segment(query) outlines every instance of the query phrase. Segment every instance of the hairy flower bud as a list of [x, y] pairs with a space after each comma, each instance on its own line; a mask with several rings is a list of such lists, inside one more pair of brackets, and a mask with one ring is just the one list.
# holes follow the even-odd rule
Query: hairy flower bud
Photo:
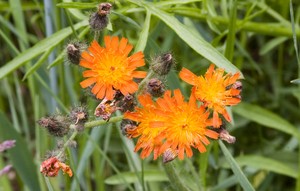
[[69, 132], [69, 129], [70, 123], [66, 117], [59, 115], [55, 116], [43, 117], [39, 120], [38, 119], [38, 124], [43, 127], [46, 128], [49, 133], [50, 134], [56, 136], [61, 137], [65, 135]]
[[109, 19], [108, 20], [108, 15], [112, 6], [110, 3], [100, 3], [98, 7], [98, 8], [97, 12], [92, 13], [90, 17], [89, 22], [91, 28], [96, 31], [100, 31], [104, 29], [108, 25]]
[[156, 78], [153, 78], [149, 80], [147, 84], [147, 92], [151, 94], [154, 97], [158, 97], [162, 96], [165, 91], [165, 87], [163, 83], [163, 82]]
[[174, 150], [170, 148], [168, 148], [163, 154], [163, 163], [166, 163], [171, 161], [175, 159], [178, 155], [178, 151]]
[[168, 73], [171, 69], [175, 62], [173, 57], [171, 53], [165, 53], [163, 54], [158, 56], [153, 59], [151, 63], [151, 69], [156, 73], [159, 75], [164, 75], [168, 74]]
[[85, 123], [88, 119], [88, 115], [87, 108], [83, 106], [77, 106], [79, 107], [74, 107], [70, 112], [70, 118], [73, 124], [74, 123], [75, 125], [81, 123]]
[[81, 54], [84, 49], [86, 49], [86, 45], [83, 43], [76, 42], [72, 42], [68, 44], [67, 45], [66, 49], [67, 57], [69, 62], [75, 65], [78, 65], [80, 61], [81, 57]]

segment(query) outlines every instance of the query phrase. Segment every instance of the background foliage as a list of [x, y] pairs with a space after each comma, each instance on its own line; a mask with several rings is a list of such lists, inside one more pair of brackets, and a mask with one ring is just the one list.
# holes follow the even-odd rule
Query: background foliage
[[[204, 73], [211, 61], [228, 72], [241, 71], [244, 76], [242, 103], [232, 108], [234, 123], [228, 125], [231, 134], [237, 138], [237, 142], [231, 146], [217, 141], [209, 147], [209, 152], [202, 154], [195, 152], [192, 158], [181, 161], [175, 160], [174, 165], [183, 182], [192, 190], [300, 190], [299, 113], [300, 90], [299, 86], [300, 64], [296, 39], [300, 37], [299, 21], [300, 17], [300, 1], [272, 0], [244, 1], [230, 0], [173, 0], [159, 1], [125, 0], [123, 1], [111, 1], [113, 8], [110, 18], [111, 25], [100, 34], [99, 42], [105, 34], [125, 36], [135, 47], [135, 51], [144, 50], [147, 60], [159, 53], [171, 50], [177, 61], [177, 65], [168, 76], [167, 83], [169, 89], [179, 88], [188, 96], [190, 87], [178, 79], [178, 72], [183, 66], [198, 74]], [[55, 148], [56, 140], [39, 127], [36, 122], [40, 117], [58, 112], [67, 113], [73, 105], [87, 105], [91, 115], [98, 102], [90, 98], [80, 87], [79, 83], [82, 79], [81, 69], [66, 62], [64, 48], [69, 41], [80, 40], [88, 43], [95, 37], [88, 27], [88, 15], [95, 10], [99, 1], [86, 1], [56, 0], [52, 1], [26, 0], [1, 0], [0, 5], [0, 48], [1, 54], [0, 87], [0, 141], [8, 139], [17, 139], [16, 146], [0, 156], [0, 169], [10, 162], [15, 169], [7, 175], [0, 177], [0, 190], [163, 190], [173, 190], [161, 160], [152, 161], [151, 157], [142, 162], [133, 150], [134, 144], [120, 133], [119, 122], [104, 125], [86, 130], [76, 138], [77, 148], [68, 150], [68, 162], [76, 174], [71, 178], [61, 175], [55, 178], [45, 178], [39, 172], [39, 166], [47, 151]]]

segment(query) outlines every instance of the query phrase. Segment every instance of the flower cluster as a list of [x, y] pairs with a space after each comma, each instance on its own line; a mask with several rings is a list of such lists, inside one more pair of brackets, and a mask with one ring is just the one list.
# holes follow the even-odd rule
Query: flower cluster
[[[136, 153], [141, 150], [141, 158], [145, 158], [153, 154], [154, 160], [163, 155], [163, 162], [169, 162], [177, 157], [182, 160], [184, 156], [191, 157], [193, 153], [193, 149], [197, 149], [200, 153], [206, 152], [207, 148], [211, 141], [219, 138], [232, 144], [236, 140], [226, 130], [222, 118], [230, 122], [231, 118], [225, 107], [238, 104], [241, 100], [241, 84], [238, 80], [241, 74], [225, 74], [224, 69], [216, 68], [212, 63], [204, 76], [197, 76], [184, 67], [178, 75], [182, 80], [193, 86], [188, 100], [186, 100], [179, 89], [169, 90], [164, 83], [167, 79], [166, 76], [175, 64], [174, 56], [169, 52], [158, 55], [151, 59], [148, 72], [137, 69], [146, 66], [143, 51], [132, 53], [133, 48], [127, 38], [115, 36], [103, 36], [103, 45], [97, 41], [101, 31], [105, 29], [109, 22], [108, 16], [112, 7], [110, 3], [100, 3], [97, 11], [91, 14], [89, 21], [91, 29], [96, 35], [88, 47], [84, 43], [76, 41], [67, 45], [66, 49], [67, 57], [70, 63], [84, 68], [82, 75], [84, 79], [80, 82], [80, 86], [92, 95], [99, 103], [94, 112], [94, 116], [101, 118], [106, 122], [110, 120], [112, 115], [117, 111], [124, 114], [121, 124], [122, 133], [128, 137], [138, 139], [135, 148]], [[50, 134], [59, 138], [67, 136], [72, 132], [73, 133], [64, 144], [58, 144], [58, 148], [52, 152], [40, 166], [40, 172], [46, 176], [53, 177], [57, 176], [60, 169], [71, 177], [73, 173], [70, 167], [64, 163], [65, 159], [64, 150], [73, 143], [77, 133], [84, 130], [88, 117], [86, 107], [77, 107], [72, 109], [67, 116], [55, 115], [41, 118], [38, 123], [47, 130]]]
[[[15, 146], [16, 141], [14, 140], [6, 140], [1, 143], [0, 144], [0, 153], [10, 149]], [[0, 176], [1, 176], [8, 173], [12, 168], [14, 166], [10, 165], [6, 165], [4, 168], [0, 169]]]

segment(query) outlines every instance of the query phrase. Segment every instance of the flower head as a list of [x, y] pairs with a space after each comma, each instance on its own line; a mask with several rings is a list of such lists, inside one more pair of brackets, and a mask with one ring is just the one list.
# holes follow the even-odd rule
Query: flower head
[[116, 37], [104, 36], [105, 47], [102, 47], [94, 40], [88, 50], [82, 53], [82, 58], [80, 62], [80, 66], [90, 69], [83, 72], [83, 77], [88, 78], [83, 81], [80, 84], [82, 88], [86, 88], [94, 84], [94, 85], [91, 91], [99, 99], [105, 98], [108, 100], [112, 100], [114, 96], [116, 90], [118, 90], [124, 95], [136, 92], [138, 88], [138, 84], [132, 80], [135, 78], [143, 78], [146, 76], [146, 72], [140, 71], [135, 71], [137, 67], [145, 66], [144, 56], [142, 52], [138, 52], [128, 57], [128, 55], [134, 46], [127, 44], [128, 40], [126, 38], [122, 38], [119, 42], [119, 38], [115, 36]]
[[239, 95], [241, 91], [233, 86], [240, 75], [239, 73], [232, 74], [228, 74], [224, 75], [224, 69], [214, 69], [214, 65], [212, 64], [207, 71], [204, 76], [197, 76], [187, 69], [183, 68], [179, 75], [181, 79], [190, 84], [194, 86], [192, 90], [195, 96], [198, 100], [202, 101], [204, 106], [209, 108], [209, 109], [213, 110], [213, 127], [220, 127], [221, 123], [221, 119], [219, 118], [219, 114], [223, 115], [227, 121], [231, 121], [229, 114], [226, 110], [226, 106], [237, 105], [241, 100]]
[[71, 168], [67, 165], [61, 162], [55, 157], [51, 157], [44, 161], [43, 162], [40, 167], [40, 172], [42, 173], [46, 176], [53, 177], [57, 176], [60, 169], [62, 169], [63, 172], [68, 174], [71, 177], [73, 174]]
[[141, 154], [142, 158], [147, 157], [153, 149], [155, 159], [160, 155], [170, 148], [178, 153], [179, 160], [184, 158], [184, 152], [189, 157], [193, 156], [192, 147], [198, 149], [201, 153], [206, 151], [205, 145], [210, 143], [207, 137], [218, 139], [218, 133], [207, 128], [213, 123], [208, 119], [209, 114], [203, 106], [198, 107], [195, 99], [192, 95], [189, 102], [185, 102], [180, 90], [175, 90], [173, 98], [171, 95], [171, 91], [166, 91], [162, 98], [158, 98], [156, 102], [154, 103], [149, 95], [145, 95], [138, 97], [143, 107], [141, 108], [137, 108], [135, 112], [126, 113], [124, 117], [138, 122], [139, 124], [135, 129], [129, 132], [129, 136], [135, 137], [139, 137], [135, 150], [143, 149]]

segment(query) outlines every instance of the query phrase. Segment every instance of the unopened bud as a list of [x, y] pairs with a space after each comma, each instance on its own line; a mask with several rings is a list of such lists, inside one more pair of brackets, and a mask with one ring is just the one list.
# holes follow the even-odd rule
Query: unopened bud
[[230, 135], [228, 131], [225, 129], [221, 128], [219, 134], [220, 139], [226, 141], [226, 142], [231, 144], [234, 143], [235, 143], [236, 139], [235, 137]]
[[242, 92], [242, 82], [238, 81], [236, 81], [232, 86], [233, 89], [241, 90]]
[[70, 123], [67, 118], [63, 116], [58, 115], [56, 116], [42, 117], [39, 121], [38, 119], [38, 124], [43, 127], [46, 128], [49, 133], [50, 134], [56, 136], [61, 137], [65, 135], [69, 132], [69, 129]]
[[147, 92], [154, 97], [158, 97], [162, 96], [165, 91], [165, 87], [163, 83], [160, 80], [156, 78], [151, 78], [153, 79], [150, 79], [147, 85]]
[[163, 54], [158, 56], [153, 59], [151, 63], [151, 69], [156, 73], [159, 75], [164, 75], [168, 74], [168, 73], [171, 69], [175, 62], [173, 57], [171, 53], [165, 53]]
[[77, 42], [73, 42], [68, 44], [67, 45], [66, 49], [68, 61], [73, 64], [76, 65], [80, 64], [81, 54], [84, 49], [86, 49], [86, 45], [82, 43]]
[[90, 17], [89, 22], [91, 28], [96, 31], [100, 31], [104, 29], [108, 25], [109, 19], [108, 20], [108, 15], [112, 6], [110, 3], [100, 3], [98, 7], [98, 8], [97, 12], [93, 13]]
[[179, 152], [170, 148], [168, 148], [163, 154], [163, 163], [165, 163], [169, 162], [173, 160], [177, 157], [178, 153]]

